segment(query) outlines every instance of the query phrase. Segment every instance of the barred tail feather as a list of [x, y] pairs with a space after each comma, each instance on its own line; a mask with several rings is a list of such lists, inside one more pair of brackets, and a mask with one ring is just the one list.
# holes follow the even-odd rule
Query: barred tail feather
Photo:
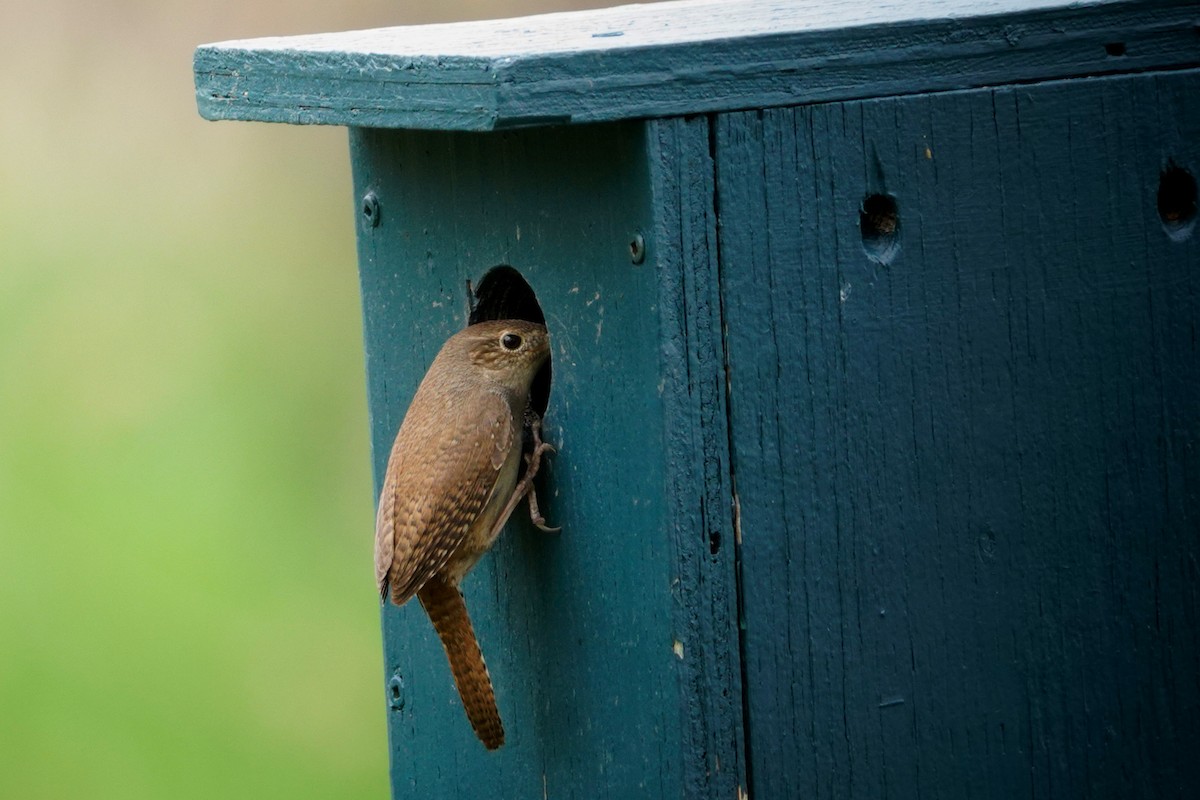
[[444, 646], [454, 680], [470, 722], [478, 737], [490, 751], [504, 744], [504, 731], [495, 701], [492, 684], [467, 612], [463, 597], [458, 589], [436, 576], [425, 583], [417, 595]]

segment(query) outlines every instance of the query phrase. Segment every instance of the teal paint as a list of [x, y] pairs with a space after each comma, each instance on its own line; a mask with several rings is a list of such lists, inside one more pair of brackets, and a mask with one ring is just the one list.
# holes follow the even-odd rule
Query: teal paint
[[349, 124], [376, 478], [410, 397], [443, 339], [467, 321], [466, 281], [509, 263], [531, 283], [555, 342], [546, 437], [561, 447], [540, 480], [544, 514], [564, 532], [542, 535], [519, 514], [464, 586], [509, 736], [500, 752], [485, 754], [466, 723], [435, 635], [418, 607], [385, 608], [381, 704], [387, 711], [394, 796], [707, 797], [1187, 797], [1200, 773], [1200, 479], [1200, 242], [1195, 232], [1200, 139], [1200, 51], [1195, 3], [1117, 1], [1078, 5], [1002, 0], [981, 13], [964, 0], [865, 5], [838, 0], [747, 4], [737, 21], [714, 16], [712, 2], [694, 1], [521, 20], [254, 41], [204, 47], [196, 53], [197, 99], [207, 117]]
[[[379, 225], [362, 217], [359, 242], [376, 490], [394, 433], [421, 374], [443, 339], [466, 322], [465, 284], [500, 262], [514, 265], [533, 286], [554, 338], [553, 376], [545, 436], [560, 447], [542, 482], [542, 510], [562, 534], [544, 535], [525, 522], [523, 507], [496, 548], [463, 585], [508, 731], [507, 745], [493, 755], [482, 752], [465, 720], [432, 628], [417, 605], [384, 609], [385, 656], [389, 711], [393, 785], [398, 796], [520, 796], [545, 790], [552, 796], [630, 797], [722, 783], [735, 792], [740, 754], [730, 733], [740, 716], [731, 551], [719, 564], [696, 564], [692, 554], [707, 548], [707, 534], [688, 498], [705, 490], [692, 468], [725, 439], [724, 429], [710, 437], [701, 407], [688, 396], [694, 379], [678, 363], [678, 355], [706, 347], [709, 360], [718, 346], [707, 324], [698, 334], [683, 321], [694, 302], [679, 292], [683, 262], [669, 242], [681, 238], [676, 185], [662, 171], [677, 164], [671, 139], [647, 149], [645, 126], [624, 124], [486, 135], [354, 130], [351, 141], [356, 197], [375, 193]], [[628, 244], [639, 230], [653, 230], [666, 239], [655, 265], [632, 263]], [[707, 666], [722, 649], [726, 702], [714, 714]], [[720, 590], [697, 586], [694, 573], [715, 572]], [[723, 603], [723, 626], [714, 621], [702, 604]], [[712, 315], [716, 286], [711, 284], [706, 301]], [[671, 218], [652, 209], [677, 209]], [[718, 482], [707, 493], [722, 496]]]
[[[688, 0], [540, 17], [218, 43], [197, 49], [194, 62], [198, 105], [206, 118], [373, 127], [476, 130], [670, 116], [990, 85], [1192, 65], [1196, 60], [1196, 3], [1173, 0], [1107, 0], [1079, 3], [1038, 0], [996, 0], [983, 7], [973, 0], [920, 0], [867, 4], [852, 0], [799, 0], [739, 3], [736, 15], [722, 2]], [[1108, 53], [1114, 42], [1125, 47], [1120, 58]]]
[[[1160, 173], [1169, 159], [1200, 166], [1200, 75], [1189, 73], [1086, 80], [730, 115], [717, 119], [723, 297], [731, 368], [733, 468], [740, 497], [750, 759], [755, 792], [762, 797], [1185, 797], [1198, 780], [1200, 629], [1200, 351], [1200, 255], [1196, 240], [1173, 242], [1160, 222], [1156, 202]], [[865, 256], [855, 211], [866, 195], [886, 190], [898, 200], [901, 250], [886, 268]]]

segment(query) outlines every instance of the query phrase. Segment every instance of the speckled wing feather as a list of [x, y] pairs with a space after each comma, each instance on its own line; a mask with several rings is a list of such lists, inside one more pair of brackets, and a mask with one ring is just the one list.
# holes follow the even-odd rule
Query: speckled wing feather
[[[380, 500], [376, 530], [376, 575], [381, 594], [386, 597], [389, 588], [394, 603], [403, 604], [444, 565], [464, 540], [471, 527], [493, 500], [499, 474], [514, 444], [516, 425], [509, 405], [500, 395], [488, 394], [481, 404], [478, 398], [470, 411], [493, 423], [465, 426], [452, 424], [449, 415], [462, 413], [462, 408], [446, 395], [444, 386], [428, 392], [423, 384], [406, 416], [392, 450], [388, 475]], [[421, 420], [422, 430], [409, 420]]]

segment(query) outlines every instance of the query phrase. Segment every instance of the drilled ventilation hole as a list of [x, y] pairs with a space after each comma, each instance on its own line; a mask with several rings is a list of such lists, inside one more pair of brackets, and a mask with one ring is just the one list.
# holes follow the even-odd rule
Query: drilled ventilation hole
[[896, 201], [891, 195], [881, 194], [872, 194], [865, 198], [860, 209], [860, 229], [864, 251], [871, 260], [884, 265], [892, 263], [899, 251], [900, 220]]
[[1157, 196], [1157, 208], [1164, 230], [1173, 241], [1184, 241], [1190, 237], [1195, 227], [1197, 214], [1197, 182], [1189, 171], [1170, 162], [1160, 175], [1160, 181]]

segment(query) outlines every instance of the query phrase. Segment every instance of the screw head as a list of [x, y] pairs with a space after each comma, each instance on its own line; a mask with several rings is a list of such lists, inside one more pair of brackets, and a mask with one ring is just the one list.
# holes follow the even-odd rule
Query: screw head
[[406, 702], [405, 691], [405, 683], [403, 678], [397, 670], [389, 680], [387, 686], [387, 693], [389, 706], [396, 711], [402, 711], [405, 707]]
[[374, 191], [368, 191], [363, 198], [361, 206], [361, 212], [364, 224], [371, 229], [379, 226], [380, 222], [380, 206], [378, 198]]
[[629, 251], [632, 264], [641, 264], [645, 261], [646, 249], [645, 240], [642, 232], [637, 232], [629, 243]]

